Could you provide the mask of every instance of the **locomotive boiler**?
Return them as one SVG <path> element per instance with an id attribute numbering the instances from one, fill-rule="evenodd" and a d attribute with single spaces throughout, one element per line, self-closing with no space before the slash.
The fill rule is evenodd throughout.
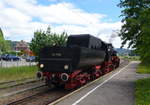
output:
<path id="1" fill-rule="evenodd" d="M 53 84 L 56 86 L 63 86 L 67 89 L 72 89 L 83 85 L 89 81 L 95 79 L 119 66 L 119 59 L 116 55 L 116 53 L 113 48 L 111 44 L 106 43 L 100 39 L 95 37 L 88 34 L 82 34 L 80 35 L 71 35 L 68 37 L 67 44 L 65 47 L 59 46 L 45 46 L 45 47 L 41 49 L 40 54 L 39 67 L 41 72 L 38 73 L 38 76 L 40 73 L 40 77 L 42 75 L 45 79 L 47 85 Z"/>

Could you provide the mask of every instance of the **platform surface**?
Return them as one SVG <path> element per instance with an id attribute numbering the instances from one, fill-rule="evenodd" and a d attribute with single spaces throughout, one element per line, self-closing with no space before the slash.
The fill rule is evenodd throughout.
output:
<path id="1" fill-rule="evenodd" d="M 70 96 L 65 99 L 62 100 L 55 105 L 133 105 L 134 103 L 134 98 L 135 80 L 137 79 L 136 76 L 137 75 L 135 71 L 136 71 L 136 68 L 139 62 L 133 61 L 134 62 L 130 62 L 127 66 L 122 68 L 118 70 L 113 73 L 110 73 L 109 76 L 107 76 L 95 82 L 91 85 L 86 87 L 87 88 L 82 89 Z"/>

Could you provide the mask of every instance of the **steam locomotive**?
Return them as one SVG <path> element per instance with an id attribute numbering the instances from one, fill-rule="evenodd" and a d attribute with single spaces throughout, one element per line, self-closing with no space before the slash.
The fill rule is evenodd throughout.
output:
<path id="1" fill-rule="evenodd" d="M 100 39 L 88 34 L 81 34 L 79 35 L 71 35 L 68 37 L 67 44 L 65 47 L 59 46 L 47 46 L 41 49 L 40 53 L 39 62 L 39 67 L 40 71 L 37 74 L 38 78 L 42 77 L 46 80 L 45 81 L 48 86 L 52 84 L 53 84 L 58 87 L 62 86 L 66 89 L 73 89 L 81 86 L 87 83 L 88 82 L 100 77 L 101 76 L 111 71 L 119 66 L 120 59 L 117 57 L 117 53 L 114 49 L 111 43 L 106 43 Z"/>

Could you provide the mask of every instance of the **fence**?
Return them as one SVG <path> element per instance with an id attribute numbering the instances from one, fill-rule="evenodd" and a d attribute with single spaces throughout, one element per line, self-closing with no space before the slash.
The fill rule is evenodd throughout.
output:
<path id="1" fill-rule="evenodd" d="M 37 62 L 26 62 L 25 60 L 13 61 L 7 61 L 1 60 L 0 63 L 0 67 L 13 67 L 26 66 L 32 66 L 37 64 Z"/>

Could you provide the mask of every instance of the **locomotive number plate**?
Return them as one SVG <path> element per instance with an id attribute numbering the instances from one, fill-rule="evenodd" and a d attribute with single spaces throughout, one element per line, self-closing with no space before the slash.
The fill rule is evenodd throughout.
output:
<path id="1" fill-rule="evenodd" d="M 62 54 L 60 53 L 52 53 L 52 56 L 62 56 Z"/>

